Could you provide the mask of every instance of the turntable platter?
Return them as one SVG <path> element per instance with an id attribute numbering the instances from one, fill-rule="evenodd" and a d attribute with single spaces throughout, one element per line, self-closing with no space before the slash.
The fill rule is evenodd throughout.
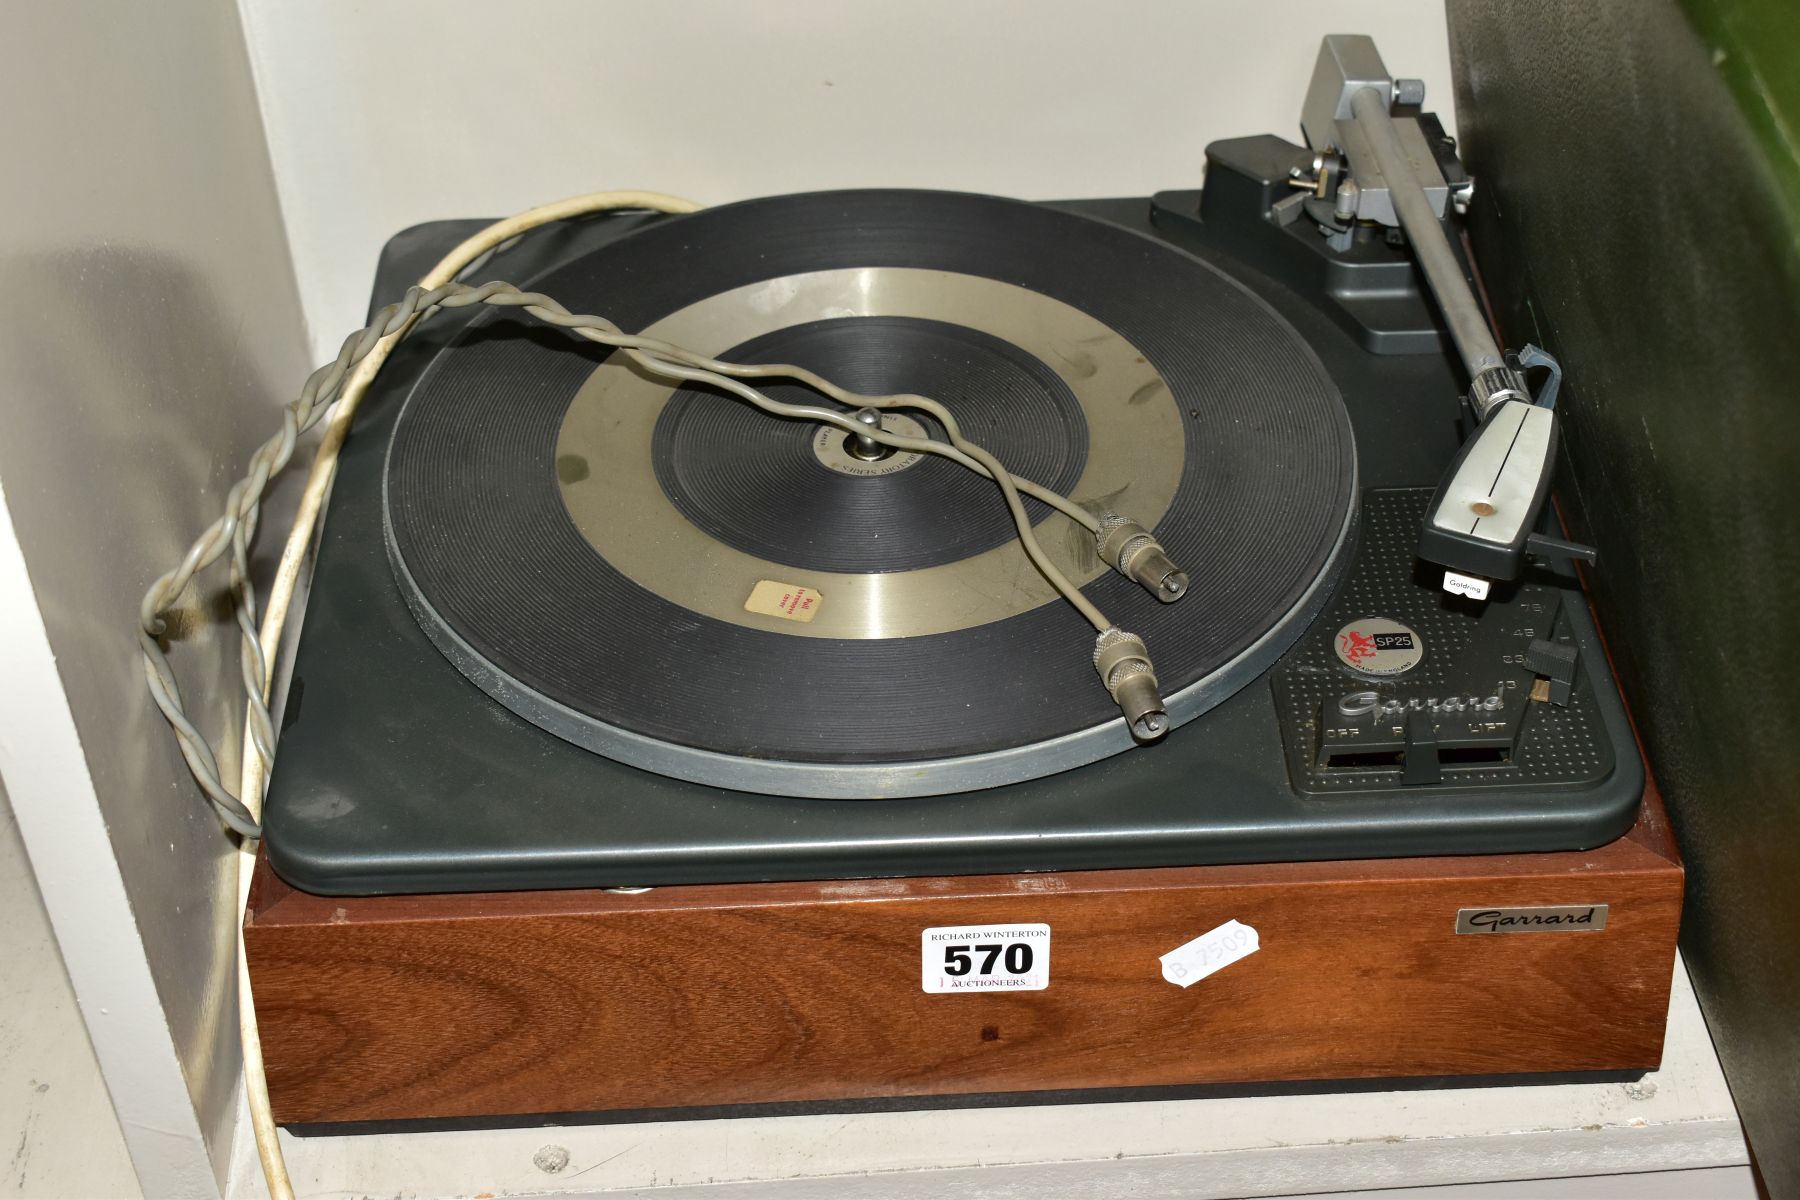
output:
<path id="1" fill-rule="evenodd" d="M 484 315 L 442 353 L 408 399 L 390 445 L 385 499 L 389 559 L 420 624 L 464 675 L 512 710 L 566 739 L 632 765 L 721 787 L 804 796 L 875 798 L 961 791 L 1044 776 L 1133 746 L 1090 661 L 1091 632 L 1024 558 L 994 484 L 946 461 L 903 454 L 865 463 L 835 430 L 770 418 L 719 392 L 664 384 L 595 348 L 505 312 Z M 1151 646 L 1172 722 L 1191 720 L 1267 667 L 1317 611 L 1342 565 L 1357 492 L 1352 434 L 1337 391 L 1307 345 L 1264 303 L 1201 260 L 1102 221 L 1026 203 L 960 194 L 876 191 L 761 199 L 657 223 L 530 282 L 566 305 L 734 362 L 795 362 L 859 392 L 931 394 L 1016 474 L 1151 526 L 1192 581 L 1182 601 L 1164 606 L 1097 562 L 1091 534 L 1048 507 L 1028 502 L 1045 548 L 1105 611 Z M 780 399 L 817 403 L 816 394 L 785 382 L 767 388 Z M 942 435 L 926 415 L 888 414 L 896 421 Z"/>

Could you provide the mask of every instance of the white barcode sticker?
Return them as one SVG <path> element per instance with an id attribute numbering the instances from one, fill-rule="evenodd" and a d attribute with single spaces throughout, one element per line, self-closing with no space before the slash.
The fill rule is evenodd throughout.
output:
<path id="1" fill-rule="evenodd" d="M 1246 957 L 1260 949 L 1257 930 L 1234 919 L 1207 932 L 1162 956 L 1160 960 L 1164 979 L 1183 988 L 1189 987 L 1225 967 Z"/>
<path id="2" fill-rule="evenodd" d="M 927 993 L 1045 990 L 1048 986 L 1050 965 L 1050 928 L 1046 923 L 925 928 L 921 934 L 922 989 Z"/>

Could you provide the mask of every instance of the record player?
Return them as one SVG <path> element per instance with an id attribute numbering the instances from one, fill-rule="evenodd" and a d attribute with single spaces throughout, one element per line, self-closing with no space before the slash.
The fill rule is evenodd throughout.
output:
<path id="1" fill-rule="evenodd" d="M 568 307 L 733 364 L 795 364 L 862 396 L 929 395 L 1012 474 L 1079 507 L 1020 500 L 1042 551 L 1106 620 L 1098 636 L 1026 553 L 994 477 L 878 438 L 946 439 L 940 418 L 904 404 L 858 411 L 866 432 L 772 417 L 712 386 L 671 380 L 507 309 L 445 311 L 400 344 L 365 403 L 341 459 L 285 705 L 265 819 L 268 861 L 246 934 L 280 1113 L 307 1122 L 1343 1077 L 1627 1069 L 1654 1065 L 1681 878 L 1573 564 L 1594 552 L 1561 538 L 1548 504 L 1560 368 L 1540 349 L 1505 354 L 1487 326 L 1460 225 L 1473 188 L 1416 82 L 1391 77 L 1367 38 L 1327 38 L 1303 111 L 1306 146 L 1263 135 L 1208 146 L 1205 190 L 1054 204 L 904 189 L 819 193 L 749 201 L 682 216 L 631 214 L 570 223 L 529 237 L 486 266 Z M 1500 996 L 1589 957 L 1560 988 L 1585 1009 L 1636 1005 L 1629 1037 L 1553 1039 L 1509 1057 L 1472 1051 L 1257 1057 L 1209 1072 L 1069 1030 L 1070 1003 L 1122 1007 L 1164 1026 L 1198 996 L 1167 957 L 1230 895 L 1259 962 L 1204 973 L 1232 987 L 1304 941 L 1289 981 L 1349 969 L 1276 909 L 1355 902 L 1466 991 L 1428 1014 L 1418 973 L 1385 975 L 1381 1002 L 1428 1022 L 1465 1012 L 1471 978 Z M 392 994 L 349 1015 L 306 983 L 323 965 L 350 982 L 413 966 L 437 980 L 533 971 L 548 927 L 576 962 L 557 989 L 604 988 L 609 1047 L 546 1093 L 516 1064 L 481 1089 L 322 1093 L 394 1053 L 395 1026 L 319 1051 L 321 1030 L 362 1025 Z M 840 1035 L 828 1065 L 763 1048 L 729 1070 L 620 1033 L 657 1006 L 682 1005 L 684 1038 L 765 1022 L 835 988 L 900 1006 L 882 1019 L 979 1030 L 987 1053 L 1041 1019 L 1062 1041 L 1049 1068 L 948 1069 L 943 1047 L 853 1070 Z M 375 280 L 377 303 L 398 293 L 468 226 L 441 221 L 395 237 Z M 983 974 L 1019 987 L 951 998 L 959 960 L 932 954 L 1008 924 Z M 739 994 L 711 1010 L 660 975 L 639 998 L 619 979 L 625 960 Z M 785 954 L 815 964 L 758 991 L 717 965 Z M 757 385 L 790 405 L 822 402 L 804 382 L 773 376 Z M 1095 963 L 1142 937 L 1140 981 Z M 635 1062 L 636 1091 L 591 1080 L 621 1058 Z M 833 976 L 833 939 L 864 982 Z M 475 1019 L 468 1045 L 496 1046 L 495 1029 Z M 674 1090 L 642 1080 L 674 1057 Z M 692 921 L 715 922 L 700 961 Z M 460 1017 L 432 1022 L 452 1046 Z"/>

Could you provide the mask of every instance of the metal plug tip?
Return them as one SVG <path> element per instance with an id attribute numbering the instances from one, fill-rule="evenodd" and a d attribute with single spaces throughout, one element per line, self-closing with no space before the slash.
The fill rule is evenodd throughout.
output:
<path id="1" fill-rule="evenodd" d="M 1134 735 L 1140 741 L 1153 741 L 1161 738 L 1168 731 L 1168 721 L 1166 713 L 1153 713 L 1140 718 L 1132 727 Z"/>
<path id="2" fill-rule="evenodd" d="M 1094 665 L 1109 693 L 1118 705 L 1133 735 L 1141 742 L 1156 741 L 1168 731 L 1170 724 L 1154 671 L 1142 638 L 1114 627 L 1102 632 L 1095 641 Z"/>
<path id="3" fill-rule="evenodd" d="M 1154 674 L 1145 672 L 1127 676 L 1118 682 L 1114 691 L 1114 696 L 1127 720 L 1134 735 L 1139 741 L 1151 741 L 1159 739 L 1168 731 L 1169 723 L 1165 707 Z"/>
<path id="4" fill-rule="evenodd" d="M 1140 524 L 1115 514 L 1107 514 L 1096 536 L 1099 555 L 1103 561 L 1144 588 L 1165 603 L 1179 599 L 1187 589 L 1188 579 L 1184 571 L 1171 560 L 1161 544 Z"/>
<path id="5" fill-rule="evenodd" d="M 1127 561 L 1127 574 L 1164 603 L 1178 599 L 1186 589 L 1187 581 L 1185 573 L 1170 560 L 1160 544 L 1150 541 L 1132 554 Z"/>

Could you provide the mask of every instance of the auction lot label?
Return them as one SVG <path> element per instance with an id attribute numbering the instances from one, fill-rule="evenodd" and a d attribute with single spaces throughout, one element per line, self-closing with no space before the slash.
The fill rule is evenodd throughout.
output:
<path id="1" fill-rule="evenodd" d="M 921 935 L 922 988 L 925 993 L 1045 990 L 1049 985 L 1051 928 L 1046 924 L 1009 924 L 926 928 Z"/>

